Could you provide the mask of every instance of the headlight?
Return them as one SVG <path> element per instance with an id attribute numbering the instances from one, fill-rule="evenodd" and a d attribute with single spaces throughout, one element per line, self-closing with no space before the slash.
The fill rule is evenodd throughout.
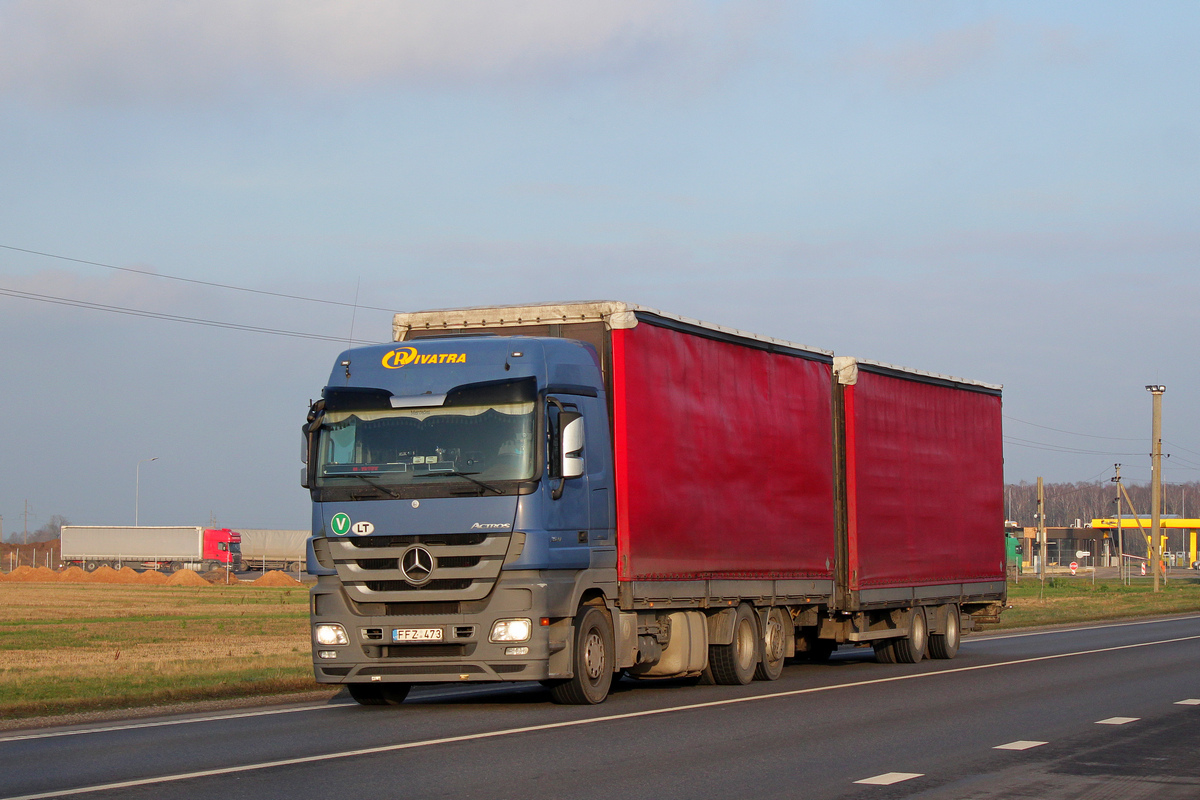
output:
<path id="1" fill-rule="evenodd" d="M 320 624 L 314 627 L 314 636 L 317 643 L 321 645 L 348 645 L 348 638 L 345 629 L 339 624 Z"/>
<path id="2" fill-rule="evenodd" d="M 490 642 L 521 642 L 528 641 L 531 634 L 532 624 L 531 619 L 507 619 L 497 620 L 493 625 L 489 638 Z"/>

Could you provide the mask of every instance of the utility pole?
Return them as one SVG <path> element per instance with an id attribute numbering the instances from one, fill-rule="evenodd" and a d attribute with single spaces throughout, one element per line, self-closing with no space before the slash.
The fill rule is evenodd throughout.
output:
<path id="1" fill-rule="evenodd" d="M 1162 385 L 1146 385 L 1146 390 L 1152 393 L 1152 446 L 1151 517 L 1152 555 L 1154 576 L 1153 591 L 1160 592 L 1161 546 L 1160 530 L 1161 516 L 1161 407 L 1162 397 L 1166 387 Z"/>
<path id="2" fill-rule="evenodd" d="M 28 518 L 29 512 L 27 499 L 24 500 L 24 511 L 23 515 L 24 519 L 23 544 L 28 544 Z"/>
<path id="3" fill-rule="evenodd" d="M 1117 508 L 1118 561 L 1119 579 L 1124 586 L 1126 577 L 1125 570 L 1122 518 L 1121 473 L 1121 464 L 1114 464 L 1116 475 L 1110 480 L 1118 485 L 1116 498 Z"/>
<path id="4" fill-rule="evenodd" d="M 1044 593 L 1045 582 L 1047 549 L 1044 508 L 1044 493 L 1043 478 L 1039 476 L 1037 480 L 1037 508 L 1039 551 L 1039 568 L 1041 584 L 1039 590 L 1039 601 Z"/>

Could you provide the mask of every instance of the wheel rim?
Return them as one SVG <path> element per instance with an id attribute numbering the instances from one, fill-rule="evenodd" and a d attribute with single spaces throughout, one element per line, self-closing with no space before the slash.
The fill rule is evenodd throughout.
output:
<path id="1" fill-rule="evenodd" d="M 754 632 L 749 619 L 743 619 L 739 625 L 737 635 L 737 650 L 736 655 L 739 667 L 744 670 L 752 667 L 754 660 Z"/>
<path id="2" fill-rule="evenodd" d="M 783 625 L 777 616 L 773 612 L 769 617 L 764 645 L 765 654 L 768 661 L 775 662 L 783 658 L 784 649 L 783 634 Z"/>
<path id="3" fill-rule="evenodd" d="M 946 641 L 950 648 L 957 648 L 960 637 L 960 625 L 959 612 L 956 607 L 952 607 L 949 611 L 947 616 L 946 633 Z"/>
<path id="4" fill-rule="evenodd" d="M 916 653 L 921 653 L 925 650 L 927 629 L 923 613 L 917 610 L 914 614 L 911 639 L 913 648 Z"/>
<path id="5" fill-rule="evenodd" d="M 605 658 L 605 649 L 603 640 L 597 631 L 591 630 L 586 639 L 584 649 L 584 666 L 590 680 L 595 681 L 599 679 L 603 673 Z"/>

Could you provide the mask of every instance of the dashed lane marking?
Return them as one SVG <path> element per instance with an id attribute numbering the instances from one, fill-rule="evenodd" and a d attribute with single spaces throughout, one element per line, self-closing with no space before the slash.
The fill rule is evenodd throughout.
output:
<path id="1" fill-rule="evenodd" d="M 1117 716 L 1098 721 L 1096 724 L 1113 725 L 1122 725 L 1137 721 L 1141 718 L 1125 717 Z"/>
<path id="2" fill-rule="evenodd" d="M 1020 751 L 1026 750 L 1047 744 L 1047 742 L 1041 741 L 1033 741 L 1019 740 L 994 747 L 993 749 Z"/>
<path id="3" fill-rule="evenodd" d="M 854 781 L 855 784 L 881 785 L 890 785 L 915 778 L 922 777 L 923 773 L 890 772 L 872 777 Z"/>
<path id="4" fill-rule="evenodd" d="M 1200 699 L 1186 699 L 1184 700 L 1178 701 L 1174 704 L 1181 705 L 1200 705 Z"/>

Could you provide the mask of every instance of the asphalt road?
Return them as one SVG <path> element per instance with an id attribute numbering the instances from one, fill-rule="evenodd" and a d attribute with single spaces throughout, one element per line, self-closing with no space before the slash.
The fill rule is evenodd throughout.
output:
<path id="1" fill-rule="evenodd" d="M 554 706 L 538 685 L 446 686 L 417 689 L 402 707 L 366 708 L 340 701 L 10 733 L 0 736 L 0 800 L 78 795 L 101 798 L 556 798 L 804 798 L 980 800 L 1107 798 L 1200 799 L 1200 615 L 1192 617 L 981 637 L 966 640 L 957 659 L 908 665 L 875 664 L 870 648 L 840 651 L 829 665 L 789 665 L 780 681 L 739 687 L 700 687 L 671 682 L 621 682 L 605 705 L 584 708 Z"/>

